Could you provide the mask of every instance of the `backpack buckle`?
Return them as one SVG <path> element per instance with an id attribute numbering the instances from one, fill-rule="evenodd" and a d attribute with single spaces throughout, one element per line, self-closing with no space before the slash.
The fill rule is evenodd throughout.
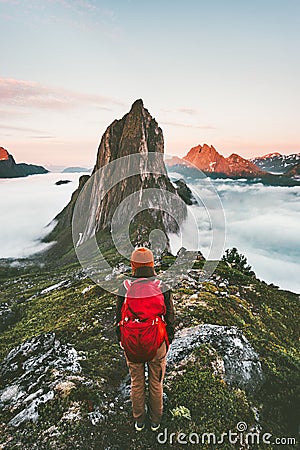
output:
<path id="1" fill-rule="evenodd" d="M 159 317 L 157 317 L 153 319 L 152 324 L 152 325 L 157 324 L 159 319 L 157 318 Z"/>

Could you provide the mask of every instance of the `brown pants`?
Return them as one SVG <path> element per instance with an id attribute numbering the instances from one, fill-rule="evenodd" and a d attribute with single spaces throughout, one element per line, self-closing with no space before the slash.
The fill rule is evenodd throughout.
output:
<path id="1" fill-rule="evenodd" d="M 132 411 L 134 420 L 140 423 L 144 422 L 146 417 L 145 406 L 145 363 L 148 367 L 149 395 L 149 417 L 151 422 L 156 423 L 160 423 L 163 411 L 163 380 L 165 375 L 166 365 L 166 343 L 163 342 L 156 355 L 150 362 L 144 363 L 138 363 L 130 362 L 125 355 L 131 378 L 131 391 Z"/>

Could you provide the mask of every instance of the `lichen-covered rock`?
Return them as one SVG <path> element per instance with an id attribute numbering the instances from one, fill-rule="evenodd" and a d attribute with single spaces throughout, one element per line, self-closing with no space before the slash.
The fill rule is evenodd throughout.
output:
<path id="1" fill-rule="evenodd" d="M 167 372 L 166 377 L 170 376 L 171 371 L 177 368 L 181 369 L 183 364 L 191 359 L 194 348 L 202 344 L 209 343 L 216 352 L 215 359 L 212 365 L 213 375 L 220 376 L 229 384 L 240 388 L 249 392 L 254 392 L 262 383 L 264 378 L 260 361 L 258 355 L 240 330 L 236 327 L 221 326 L 206 324 L 202 325 L 183 329 L 176 333 L 168 352 L 167 359 Z M 125 400 L 126 403 L 130 402 L 130 377 L 128 374 L 122 382 L 119 389 L 121 397 Z M 164 404 L 168 401 L 164 393 Z M 146 380 L 148 376 L 146 366 Z"/>
<path id="2" fill-rule="evenodd" d="M 0 391 L 0 408 L 5 411 L 13 412 L 13 416 L 8 424 L 17 427 L 22 423 L 26 421 L 37 421 L 39 405 L 53 399 L 56 393 L 59 393 L 59 389 L 62 385 L 66 387 L 66 383 L 68 383 L 67 376 L 71 374 L 77 374 L 81 372 L 81 367 L 79 362 L 80 358 L 75 349 L 69 345 L 63 345 L 56 339 L 54 333 L 42 334 L 24 342 L 17 347 L 11 350 L 0 366 L 0 373 L 1 379 L 5 383 L 5 387 Z"/>
<path id="3" fill-rule="evenodd" d="M 250 392 L 254 392 L 262 383 L 264 379 L 261 364 L 259 360 L 259 356 L 255 351 L 249 342 L 237 327 L 221 326 L 208 324 L 204 324 L 189 328 L 186 328 L 177 332 L 170 348 L 167 359 L 169 368 L 180 362 L 190 354 L 194 348 L 204 343 L 208 343 L 217 350 L 224 362 L 225 373 L 224 380 L 230 384 Z"/>

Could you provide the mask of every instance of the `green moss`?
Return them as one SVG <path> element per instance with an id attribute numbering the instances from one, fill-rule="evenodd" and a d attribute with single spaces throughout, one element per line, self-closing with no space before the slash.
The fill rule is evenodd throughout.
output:
<path id="1" fill-rule="evenodd" d="M 266 379 L 264 386 L 253 398 L 239 390 L 228 387 L 213 371 L 211 364 L 216 356 L 207 345 L 194 352 L 193 360 L 165 381 L 169 400 L 162 425 L 177 433 L 180 429 L 201 432 L 213 430 L 218 433 L 235 426 L 239 419 L 253 423 L 252 404 L 259 406 L 263 429 L 277 436 L 292 436 L 297 428 L 295 411 L 297 406 L 299 371 L 299 355 L 298 340 L 299 336 L 298 295 L 278 289 L 229 267 L 225 262 L 220 262 L 214 276 L 229 283 L 221 289 L 210 281 L 204 283 L 196 298 L 189 299 L 196 291 L 183 283 L 173 290 L 177 321 L 182 327 L 206 323 L 239 327 L 260 356 Z M 91 390 L 78 386 L 67 398 L 47 403 L 44 407 L 40 423 L 27 425 L 25 449 L 41 435 L 41 431 L 57 423 L 65 410 L 74 402 L 79 402 L 82 418 L 78 423 L 60 423 L 58 427 L 61 434 L 55 438 L 56 448 L 63 449 L 71 445 L 83 448 L 104 448 L 108 441 L 120 448 L 145 449 L 156 448 L 157 442 L 153 433 L 147 431 L 137 438 L 132 426 L 130 410 L 125 408 L 110 418 L 109 424 L 99 424 L 94 428 L 87 418 L 89 401 L 98 404 L 104 394 L 116 389 L 127 372 L 125 361 L 116 339 L 114 321 L 116 298 L 95 285 L 91 280 L 77 278 L 81 270 L 77 263 L 72 262 L 60 267 L 48 266 L 42 269 L 38 266 L 15 268 L 0 266 L 1 289 L 0 302 L 7 302 L 16 313 L 14 320 L 0 335 L 0 358 L 5 357 L 9 350 L 24 341 L 42 332 L 54 331 L 63 343 L 69 342 L 85 356 L 81 363 L 84 374 L 93 380 L 97 387 Z M 170 411 L 183 405 L 190 410 L 192 420 L 172 418 Z M 127 261 L 115 252 L 108 249 L 107 256 L 113 264 Z M 69 283 L 41 295 L 42 290 L 62 281 Z M 163 262 L 165 267 L 172 263 L 173 257 L 165 256 Z M 13 445 L 18 442 L 19 433 L 16 429 Z M 198 267 L 203 266 L 203 261 L 197 261 Z M 81 292 L 87 287 L 92 287 L 85 293 Z"/>
<path id="2" fill-rule="evenodd" d="M 173 432 L 178 436 L 178 430 L 183 430 L 187 435 L 190 433 L 196 433 L 200 435 L 204 433 L 214 433 L 219 439 L 222 434 L 230 429 L 234 431 L 238 422 L 242 420 L 252 426 L 255 422 L 251 403 L 244 392 L 238 389 L 231 388 L 225 383 L 221 377 L 213 373 L 213 365 L 217 356 L 216 352 L 208 345 L 203 345 L 193 351 L 193 356 L 187 364 L 173 372 L 173 376 L 167 382 L 167 392 L 169 401 L 166 422 L 169 434 Z M 191 415 L 191 420 L 187 420 L 186 415 L 174 414 L 171 412 L 181 407 L 187 409 Z M 223 448 L 234 448 L 236 447 L 224 444 Z"/>

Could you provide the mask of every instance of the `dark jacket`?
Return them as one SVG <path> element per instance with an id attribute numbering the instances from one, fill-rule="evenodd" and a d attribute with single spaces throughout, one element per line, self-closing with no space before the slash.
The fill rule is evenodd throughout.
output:
<path id="1" fill-rule="evenodd" d="M 167 334 L 168 334 L 169 343 L 173 341 L 175 326 L 175 315 L 173 302 L 172 298 L 172 294 L 170 290 L 163 282 L 162 285 L 162 289 L 165 303 L 166 307 L 166 313 L 165 317 Z M 116 309 L 116 332 L 119 342 L 121 338 L 120 331 L 118 324 L 121 319 L 121 311 L 123 303 L 125 298 L 126 290 L 123 284 L 119 287 Z M 155 278 L 155 275 L 153 275 L 153 269 L 149 267 L 140 267 L 135 271 L 134 278 L 146 278 L 151 277 Z"/>

